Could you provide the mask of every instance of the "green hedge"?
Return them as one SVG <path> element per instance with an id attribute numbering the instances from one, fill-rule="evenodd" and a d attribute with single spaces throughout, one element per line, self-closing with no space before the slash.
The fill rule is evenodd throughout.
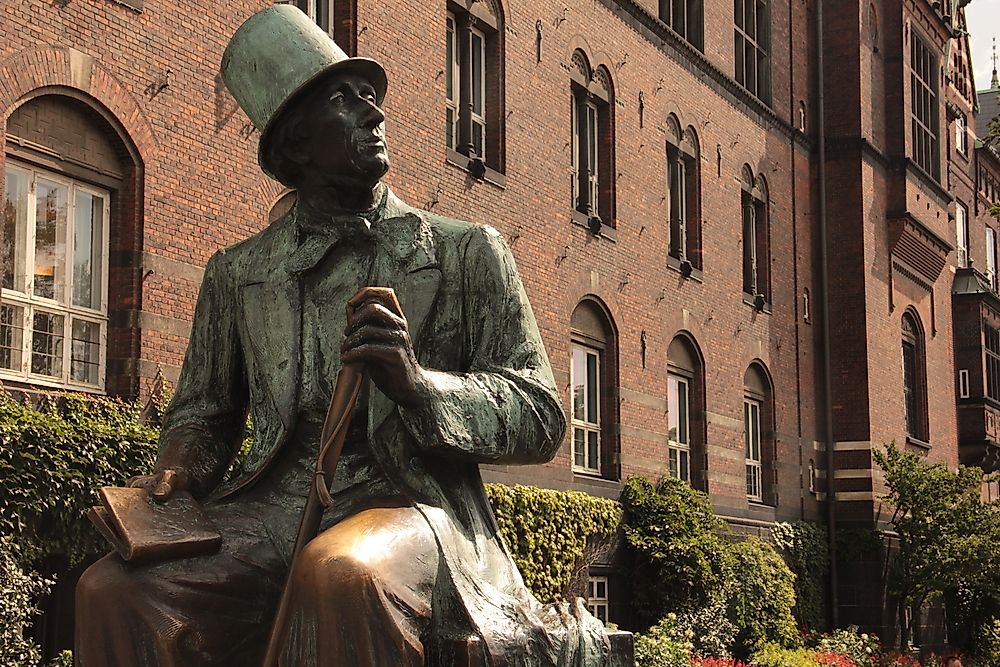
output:
<path id="1" fill-rule="evenodd" d="M 141 423 L 138 409 L 133 405 L 115 400 L 67 395 L 45 398 L 39 407 L 23 403 L 5 392 L 0 392 L 0 493 L 0 533 L 15 536 L 23 556 L 29 558 L 46 553 L 62 554 L 72 561 L 107 550 L 103 540 L 84 517 L 87 508 L 96 503 L 96 490 L 103 485 L 120 485 L 137 472 L 150 470 L 155 453 L 156 430 Z"/>
<path id="2" fill-rule="evenodd" d="M 518 485 L 512 487 L 498 484 L 488 484 L 485 489 L 494 509 L 501 535 L 530 590 L 544 603 L 565 599 L 569 593 L 568 588 L 587 547 L 588 539 L 613 536 L 618 530 L 623 516 L 620 507 L 615 501 L 574 491 L 558 491 Z"/>

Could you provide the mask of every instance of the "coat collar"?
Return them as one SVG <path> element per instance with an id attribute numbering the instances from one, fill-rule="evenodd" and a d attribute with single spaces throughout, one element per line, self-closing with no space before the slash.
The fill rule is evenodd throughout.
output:
<path id="1" fill-rule="evenodd" d="M 250 251 L 241 284 L 243 312 L 259 375 L 285 428 L 291 431 L 297 410 L 302 326 L 302 293 L 297 275 L 290 270 L 292 256 L 297 247 L 297 232 L 293 210 L 270 225 L 258 238 L 257 245 Z M 411 336 L 416 346 L 420 345 L 423 327 L 435 300 L 440 279 L 433 233 L 423 212 L 408 206 L 390 191 L 382 217 L 372 222 L 372 233 L 376 243 L 371 285 L 393 288 L 406 316 Z M 373 433 L 393 408 L 391 401 L 372 388 L 369 414 Z"/>

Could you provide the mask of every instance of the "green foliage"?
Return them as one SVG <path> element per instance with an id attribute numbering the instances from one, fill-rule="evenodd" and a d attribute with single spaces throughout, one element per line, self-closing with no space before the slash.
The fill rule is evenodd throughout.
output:
<path id="1" fill-rule="evenodd" d="M 693 649 L 692 639 L 693 635 L 692 631 L 679 628 L 676 615 L 669 614 L 645 633 L 636 634 L 634 638 L 634 653 L 636 667 L 689 667 Z"/>
<path id="2" fill-rule="evenodd" d="M 826 527 L 813 523 L 800 521 L 795 523 L 781 522 L 777 523 L 772 527 L 771 534 L 776 544 L 783 554 L 790 568 L 795 575 L 796 616 L 801 626 L 813 628 L 826 627 L 826 581 L 829 563 L 828 540 Z"/>
<path id="3" fill-rule="evenodd" d="M 791 647 L 798 645 L 800 640 L 792 610 L 796 603 L 794 583 L 795 576 L 772 546 L 756 537 L 744 541 L 732 543 L 729 548 L 728 592 L 731 614 L 739 630 L 737 645 L 744 653 L 768 642 Z"/>
<path id="4" fill-rule="evenodd" d="M 651 625 L 671 612 L 702 608 L 712 603 L 723 589 L 727 546 L 722 534 L 726 529 L 724 522 L 715 515 L 707 497 L 680 480 L 666 477 L 654 485 L 644 478 L 631 476 L 624 484 L 622 502 L 625 513 L 624 532 L 628 544 L 636 555 L 632 599 L 637 619 L 643 626 Z"/>
<path id="5" fill-rule="evenodd" d="M 488 484 L 485 489 L 494 509 L 501 535 L 530 590 L 543 602 L 552 602 L 564 599 L 578 563 L 584 554 L 588 538 L 612 536 L 617 532 L 621 523 L 622 511 L 615 501 L 574 491 L 556 491 L 519 485 L 512 487 L 499 484 Z"/>
<path id="6" fill-rule="evenodd" d="M 52 582 L 43 579 L 33 572 L 23 572 L 19 564 L 21 556 L 7 535 L 0 538 L 0 664 L 15 667 L 34 667 L 40 661 L 40 648 L 24 636 L 24 631 L 30 626 L 31 620 L 39 612 L 36 605 L 39 597 L 47 593 Z"/>
<path id="7" fill-rule="evenodd" d="M 865 633 L 860 633 L 858 626 L 852 625 L 845 629 L 838 629 L 828 635 L 821 636 L 814 647 L 821 652 L 842 654 L 847 656 L 859 667 L 878 667 L 881 651 L 881 644 L 876 636 Z"/>
<path id="8" fill-rule="evenodd" d="M 6 393 L 0 392 L 0 511 L 0 534 L 16 535 L 24 556 L 29 559 L 41 552 L 64 554 L 72 560 L 106 550 L 102 539 L 83 517 L 87 509 L 96 503 L 96 489 L 104 485 L 120 485 L 139 471 L 150 470 L 155 453 L 156 431 L 142 424 L 136 407 L 116 400 L 66 395 L 46 399 L 40 408 L 24 404 Z"/>
<path id="9" fill-rule="evenodd" d="M 906 604 L 916 609 L 935 596 L 963 583 L 988 578 L 997 545 L 1000 541 L 1000 517 L 994 504 L 984 504 L 981 500 L 982 470 L 960 466 L 956 473 L 941 464 L 929 465 L 914 453 L 902 451 L 891 443 L 884 452 L 874 451 L 875 459 L 883 470 L 889 492 L 883 499 L 896 509 L 891 521 L 898 535 L 899 545 L 892 553 L 889 583 L 891 591 L 899 598 L 898 616 L 903 620 L 902 639 L 904 646 L 911 640 L 903 612 Z"/>
<path id="10" fill-rule="evenodd" d="M 739 631 L 737 625 L 729 618 L 727 605 L 720 595 L 708 605 L 699 609 L 682 612 L 677 615 L 677 626 L 684 631 L 690 630 L 693 636 L 694 650 L 699 656 L 725 658 L 729 657 Z"/>
<path id="11" fill-rule="evenodd" d="M 753 652 L 751 664 L 757 667 L 824 667 L 813 650 L 802 648 L 789 649 L 774 643 L 764 643 Z"/>

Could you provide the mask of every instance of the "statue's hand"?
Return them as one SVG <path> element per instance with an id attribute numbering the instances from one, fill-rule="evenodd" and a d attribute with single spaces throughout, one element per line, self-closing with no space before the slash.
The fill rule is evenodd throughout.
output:
<path id="1" fill-rule="evenodd" d="M 417 407 L 422 401 L 419 389 L 423 380 L 423 370 L 416 359 L 406 320 L 390 290 L 363 288 L 348 301 L 348 319 L 341 351 L 342 364 L 360 363 L 382 393 L 397 403 L 406 407 Z"/>
<path id="2" fill-rule="evenodd" d="M 126 486 L 131 487 L 145 488 L 153 499 L 159 502 L 167 502 L 174 492 L 188 490 L 189 482 L 188 476 L 184 468 L 176 467 L 165 469 L 152 475 L 145 475 L 133 477 L 127 481 Z"/>

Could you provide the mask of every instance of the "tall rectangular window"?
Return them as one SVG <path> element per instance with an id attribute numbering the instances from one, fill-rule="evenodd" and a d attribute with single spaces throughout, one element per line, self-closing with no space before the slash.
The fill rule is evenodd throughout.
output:
<path id="1" fill-rule="evenodd" d="M 103 384 L 107 328 L 107 266 L 109 193 L 76 181 L 7 161 L 3 211 L 4 237 L 4 302 L 0 312 L 0 377 L 70 388 L 97 388 Z"/>
<path id="2" fill-rule="evenodd" d="M 685 481 L 690 482 L 690 435 L 689 431 L 690 417 L 690 393 L 687 379 L 671 374 L 668 377 L 667 405 L 668 427 L 668 462 L 670 474 L 674 477 Z"/>
<path id="3" fill-rule="evenodd" d="M 988 324 L 984 324 L 984 338 L 986 358 L 986 394 L 988 398 L 996 401 L 1000 401 L 1000 329 L 993 327 Z"/>
<path id="4" fill-rule="evenodd" d="M 501 113 L 499 95 L 500 24 L 498 17 L 492 15 L 486 3 L 460 1 L 447 3 L 446 24 L 445 83 L 446 147 L 470 158 L 481 158 L 486 165 L 497 171 L 501 170 L 500 159 Z"/>
<path id="5" fill-rule="evenodd" d="M 990 285 L 994 292 L 998 291 L 997 260 L 997 239 L 995 230 L 987 225 L 986 230 L 986 276 Z"/>
<path id="6" fill-rule="evenodd" d="M 601 431 L 600 408 L 600 354 L 598 350 L 574 344 L 572 348 L 571 379 L 572 396 L 573 466 L 576 471 L 601 474 Z"/>
<path id="7" fill-rule="evenodd" d="M 769 6 L 767 0 L 734 0 L 734 19 L 735 23 L 734 38 L 735 72 L 736 81 L 753 95 L 766 104 L 770 104 L 771 93 L 769 52 L 770 48 L 770 19 Z"/>
<path id="8" fill-rule="evenodd" d="M 969 258 L 968 253 L 969 241 L 968 211 L 965 205 L 960 202 L 956 202 L 955 219 L 957 263 L 959 267 L 966 268 L 969 264 Z"/>
<path id="9" fill-rule="evenodd" d="M 743 292 L 751 298 L 761 295 L 765 301 L 770 301 L 769 278 L 769 245 L 766 202 L 759 199 L 745 189 L 742 194 L 743 248 Z"/>
<path id="10" fill-rule="evenodd" d="M 754 501 L 762 501 L 762 464 L 761 441 L 761 402 L 745 397 L 744 402 L 745 467 L 746 471 L 747 498 Z"/>
<path id="11" fill-rule="evenodd" d="M 577 211 L 587 214 L 597 214 L 600 200 L 599 162 L 601 158 L 599 146 L 599 117 L 600 111 L 595 101 L 587 99 L 582 105 L 574 104 L 572 114 L 573 149 L 572 156 L 573 196 Z M 581 197 L 581 183 L 585 184 L 582 191 L 587 197 Z"/>
<path id="12" fill-rule="evenodd" d="M 703 51 L 704 46 L 703 29 L 703 0 L 659 0 L 658 17 L 676 33 L 699 51 Z"/>
<path id="13" fill-rule="evenodd" d="M 940 177 L 940 165 L 938 143 L 939 132 L 938 127 L 938 70 L 937 59 L 931 49 L 916 33 L 911 31 L 910 69 L 911 73 L 911 124 L 912 160 L 926 173 L 936 179 Z"/>
<path id="14" fill-rule="evenodd" d="M 965 114 L 960 113 L 955 120 L 955 141 L 956 149 L 963 155 L 967 155 L 968 151 L 968 136 L 967 123 Z"/>
<path id="15" fill-rule="evenodd" d="M 669 228 L 670 232 L 669 255 L 678 260 L 687 260 L 696 268 L 701 268 L 700 191 L 700 179 L 697 156 L 668 142 L 667 147 L 667 186 L 669 213 Z"/>

